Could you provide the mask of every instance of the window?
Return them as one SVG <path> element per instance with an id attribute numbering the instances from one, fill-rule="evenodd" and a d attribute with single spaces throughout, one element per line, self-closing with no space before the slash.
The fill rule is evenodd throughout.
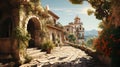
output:
<path id="1" fill-rule="evenodd" d="M 0 23 L 0 38 L 3 38 L 10 37 L 12 32 L 12 22 L 11 18 L 7 18 L 7 19 Z"/>
<path id="2" fill-rule="evenodd" d="M 69 31 L 69 29 L 66 30 Z"/>

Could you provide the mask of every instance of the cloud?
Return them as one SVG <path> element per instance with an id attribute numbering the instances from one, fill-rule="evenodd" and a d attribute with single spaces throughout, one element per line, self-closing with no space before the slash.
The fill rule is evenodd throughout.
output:
<path id="1" fill-rule="evenodd" d="M 52 8 L 53 11 L 59 11 L 64 12 L 68 14 L 70 15 L 77 14 L 83 14 L 87 15 L 87 10 L 90 9 L 95 10 L 90 6 L 88 7 L 76 8 Z M 69 13 L 70 13 L 71 14 L 69 14 Z"/>
<path id="2" fill-rule="evenodd" d="M 57 11 L 64 11 L 64 9 L 62 8 L 52 8 L 52 10 Z"/>

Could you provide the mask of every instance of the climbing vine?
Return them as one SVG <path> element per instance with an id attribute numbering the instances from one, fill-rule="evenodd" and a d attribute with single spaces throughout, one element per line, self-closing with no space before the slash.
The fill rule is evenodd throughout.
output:
<path id="1" fill-rule="evenodd" d="M 16 27 L 13 32 L 13 35 L 15 39 L 17 39 L 20 50 L 21 49 L 28 46 L 28 43 L 27 45 L 28 42 L 25 42 L 30 40 L 30 35 L 26 32 L 25 31 L 23 28 L 17 27 Z M 22 42 L 24 44 L 19 43 Z"/>

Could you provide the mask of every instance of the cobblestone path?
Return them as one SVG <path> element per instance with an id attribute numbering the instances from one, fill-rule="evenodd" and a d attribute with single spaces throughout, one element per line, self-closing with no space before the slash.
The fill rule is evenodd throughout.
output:
<path id="1" fill-rule="evenodd" d="M 38 56 L 40 57 L 35 58 L 29 63 L 21 65 L 20 67 L 107 67 L 105 66 L 91 57 L 92 56 L 88 56 L 85 52 L 70 46 L 64 46 L 62 47 L 56 47 L 53 49 L 51 54 L 49 54 L 43 53 L 45 54 Z"/>

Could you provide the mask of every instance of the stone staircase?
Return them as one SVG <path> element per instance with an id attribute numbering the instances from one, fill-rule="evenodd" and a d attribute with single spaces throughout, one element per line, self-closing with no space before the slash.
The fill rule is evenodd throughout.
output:
<path id="1" fill-rule="evenodd" d="M 34 58 L 37 58 L 41 56 L 42 55 L 46 54 L 46 52 L 41 52 L 41 50 L 36 48 L 29 48 L 27 49 L 27 53 L 30 57 Z"/>
<path id="2" fill-rule="evenodd" d="M 33 60 L 40 57 L 41 56 L 46 54 L 46 52 L 42 52 L 41 49 L 33 48 L 27 48 L 27 52 L 28 56 L 29 56 L 33 58 Z M 18 67 L 37 67 L 37 65 L 35 64 L 27 63 L 25 64 L 24 64 Z"/>

